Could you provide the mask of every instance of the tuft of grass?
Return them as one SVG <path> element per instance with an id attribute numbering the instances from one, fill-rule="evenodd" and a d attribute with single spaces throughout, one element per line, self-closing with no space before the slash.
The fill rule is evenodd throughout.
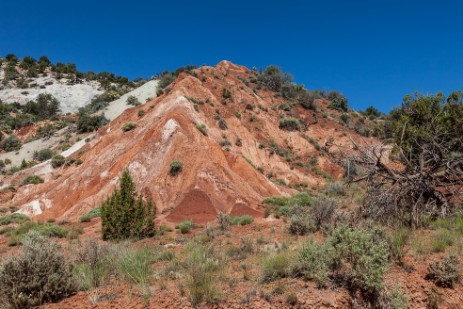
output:
<path id="1" fill-rule="evenodd" d="M 455 241 L 455 236 L 451 231 L 444 229 L 439 229 L 439 230 L 435 232 L 432 236 L 430 240 L 431 242 L 431 248 L 432 252 L 445 252 L 446 248 L 453 245 Z"/>
<path id="2" fill-rule="evenodd" d="M 262 280 L 265 282 L 273 281 L 279 278 L 284 278 L 288 276 L 290 272 L 290 257 L 286 251 L 281 251 L 277 253 L 269 256 L 264 259 L 262 263 Z"/>
<path id="3" fill-rule="evenodd" d="M 217 255 L 212 246 L 207 246 L 195 243 L 190 243 L 184 248 L 187 255 L 182 264 L 187 277 L 187 286 L 190 293 L 190 300 L 193 306 L 196 306 L 204 301 L 208 303 L 216 303 L 221 300 L 222 296 L 219 280 L 222 276 L 222 271 L 227 261 Z"/>
<path id="4" fill-rule="evenodd" d="M 154 255 L 152 251 L 146 247 L 138 249 L 134 249 L 127 246 L 122 246 L 118 251 L 117 255 L 116 266 L 118 275 L 128 283 L 137 285 L 146 302 L 151 295 L 150 286 L 154 274 L 151 265 L 154 261 Z"/>

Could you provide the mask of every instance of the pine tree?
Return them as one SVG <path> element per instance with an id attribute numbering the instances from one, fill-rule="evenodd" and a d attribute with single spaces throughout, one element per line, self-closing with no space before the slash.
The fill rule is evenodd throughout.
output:
<path id="1" fill-rule="evenodd" d="M 102 231 L 104 240 L 117 240 L 131 238 L 141 238 L 153 236 L 154 232 L 154 220 L 156 213 L 156 208 L 151 200 L 144 201 L 141 194 L 136 198 L 135 186 L 128 170 L 124 170 L 121 177 L 120 185 L 120 189 L 116 189 L 112 195 L 101 205 Z"/>

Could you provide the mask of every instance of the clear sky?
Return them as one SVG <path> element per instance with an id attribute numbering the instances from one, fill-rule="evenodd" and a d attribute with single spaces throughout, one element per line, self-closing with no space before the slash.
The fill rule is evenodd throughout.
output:
<path id="1" fill-rule="evenodd" d="M 458 0 L 422 1 L 365 0 L 311 1 L 256 1 L 250 0 L 214 1 L 173 1 L 43 0 L 0 0 L 0 55 L 14 53 L 21 57 L 46 55 L 54 62 L 74 62 L 80 70 L 109 71 L 132 78 L 149 77 L 164 70 L 172 70 L 186 64 L 213 65 L 224 59 L 250 67 L 263 68 L 270 64 L 275 64 L 292 73 L 296 82 L 305 84 L 308 89 L 338 90 L 347 96 L 352 107 L 358 110 L 373 105 L 386 112 L 400 103 L 403 96 L 416 90 L 422 93 L 434 93 L 440 89 L 447 94 L 451 91 L 463 88 L 463 2 Z"/>

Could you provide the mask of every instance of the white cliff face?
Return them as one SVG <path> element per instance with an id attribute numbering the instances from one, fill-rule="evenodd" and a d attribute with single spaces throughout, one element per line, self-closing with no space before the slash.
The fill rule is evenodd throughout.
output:
<path id="1" fill-rule="evenodd" d="M 46 93 L 53 95 L 60 103 L 61 111 L 64 114 L 77 112 L 79 108 L 89 104 L 92 98 L 104 92 L 98 81 L 84 81 L 81 83 L 71 85 L 68 79 L 62 79 L 58 80 L 51 76 L 47 76 L 45 77 L 32 78 L 28 79 L 28 85 L 35 84 L 34 87 L 22 89 L 14 87 L 6 86 L 0 87 L 0 100 L 7 103 L 17 102 L 21 104 L 26 104 L 28 101 L 36 99 L 39 94 Z"/>

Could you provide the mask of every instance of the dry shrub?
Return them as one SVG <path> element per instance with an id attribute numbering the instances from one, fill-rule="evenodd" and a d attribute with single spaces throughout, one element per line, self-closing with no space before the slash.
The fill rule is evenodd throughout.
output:
<path id="1" fill-rule="evenodd" d="M 73 275 L 72 267 L 66 260 L 57 243 L 42 236 L 37 231 L 31 231 L 26 236 L 23 241 L 24 246 L 19 254 L 5 259 L 0 266 L 0 298 L 6 299 L 12 308 L 26 308 L 38 306 L 46 302 L 57 301 L 70 295 L 76 291 L 76 285 Z"/>

